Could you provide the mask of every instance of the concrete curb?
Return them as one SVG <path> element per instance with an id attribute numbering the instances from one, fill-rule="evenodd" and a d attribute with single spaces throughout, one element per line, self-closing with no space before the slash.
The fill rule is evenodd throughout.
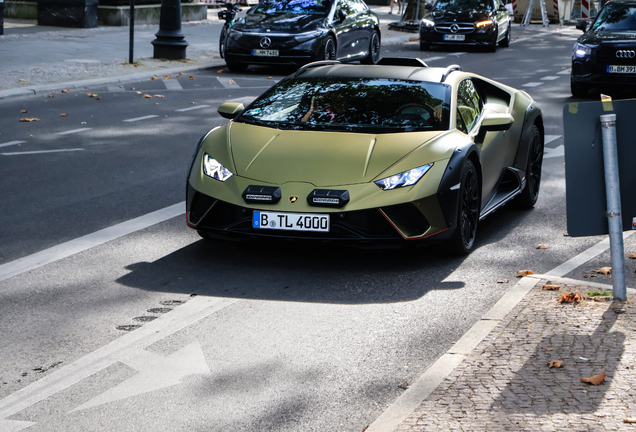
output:
<path id="1" fill-rule="evenodd" d="M 510 290 L 441 357 L 423 374 L 379 417 L 367 428 L 366 432 L 393 432 L 437 387 L 477 346 L 524 297 L 538 282 L 537 278 L 524 277 Z"/>
<path id="2" fill-rule="evenodd" d="M 58 83 L 45 84 L 23 88 L 9 89 L 0 91 L 0 99 L 16 96 L 33 95 L 41 93 L 65 89 L 74 89 L 88 86 L 108 84 L 117 84 L 137 80 L 149 79 L 155 75 L 161 76 L 180 72 L 191 71 L 221 67 L 225 67 L 225 63 L 215 62 L 210 62 L 203 64 L 194 66 L 168 69 L 160 69 L 132 74 L 92 79 L 87 80 Z"/>

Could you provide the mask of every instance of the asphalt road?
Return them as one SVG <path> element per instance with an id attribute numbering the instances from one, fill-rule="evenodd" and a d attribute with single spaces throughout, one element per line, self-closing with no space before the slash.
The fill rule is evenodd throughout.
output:
<path id="1" fill-rule="evenodd" d="M 244 74 L 233 74 L 223 68 L 109 87 L 105 85 L 46 96 L 11 98 L 0 101 L 0 197 L 0 270 L 6 273 L 24 263 L 46 259 L 40 252 L 55 247 L 52 262 L 0 280 L 0 431 L 90 430 L 190 431 L 359 431 L 374 421 L 403 391 L 399 384 L 414 381 L 479 319 L 514 284 L 517 269 L 546 273 L 598 243 L 603 237 L 573 238 L 566 235 L 562 109 L 571 99 L 567 71 L 575 32 L 515 31 L 515 43 L 494 53 L 433 51 L 421 54 L 417 42 L 384 45 L 384 55 L 423 56 L 431 66 L 455 64 L 529 92 L 545 113 L 546 145 L 540 200 L 531 212 L 506 207 L 480 223 L 475 251 L 464 259 L 441 253 L 435 248 L 412 251 L 362 251 L 335 247 L 205 242 L 186 226 L 182 214 L 186 173 L 197 139 L 211 128 L 225 122 L 215 111 L 226 100 L 250 100 L 290 71 L 254 67 Z M 580 279 L 596 268 L 610 264 L 608 253 L 581 263 L 564 276 Z M 634 260 L 627 262 L 628 286 L 636 286 Z M 635 252 L 636 241 L 630 236 L 624 248 Z M 595 281 L 611 284 L 609 276 L 595 275 Z M 19 118 L 39 118 L 32 122 L 18 122 Z M 538 243 L 549 244 L 549 249 L 536 249 Z"/>

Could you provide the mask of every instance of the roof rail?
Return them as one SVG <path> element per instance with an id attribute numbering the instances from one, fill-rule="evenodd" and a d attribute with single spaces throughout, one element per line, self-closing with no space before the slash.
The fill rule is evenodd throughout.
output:
<path id="1" fill-rule="evenodd" d="M 460 66 L 455 64 L 456 65 L 451 65 L 447 67 L 441 78 L 440 83 L 443 83 L 450 74 L 451 73 L 454 71 L 462 71 L 461 67 Z"/>
<path id="2" fill-rule="evenodd" d="M 299 68 L 294 75 L 294 77 L 296 77 L 303 73 L 308 69 L 314 67 L 325 66 L 330 65 L 341 64 L 341 62 L 336 60 L 325 60 L 321 61 L 318 61 L 310 63 L 307 64 Z"/>
<path id="3" fill-rule="evenodd" d="M 419 58 L 397 57 L 383 57 L 378 61 L 377 65 L 398 66 L 429 67 L 423 60 Z"/>

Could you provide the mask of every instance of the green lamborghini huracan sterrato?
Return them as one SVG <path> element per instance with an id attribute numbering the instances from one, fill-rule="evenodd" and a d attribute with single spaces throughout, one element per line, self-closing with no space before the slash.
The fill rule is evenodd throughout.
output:
<path id="1" fill-rule="evenodd" d="M 230 120 L 227 125 L 212 129 L 198 143 L 187 179 L 187 224 L 205 238 L 227 237 L 300 239 L 376 245 L 406 243 L 449 242 L 458 253 L 467 253 L 473 247 L 479 221 L 512 199 L 526 209 L 534 206 L 539 192 L 543 151 L 543 125 L 541 111 L 527 93 L 474 74 L 463 72 L 460 67 L 434 68 L 417 59 L 383 59 L 376 65 L 345 65 L 333 60 L 310 63 L 269 89 L 246 107 L 238 103 L 224 103 L 217 111 Z"/>

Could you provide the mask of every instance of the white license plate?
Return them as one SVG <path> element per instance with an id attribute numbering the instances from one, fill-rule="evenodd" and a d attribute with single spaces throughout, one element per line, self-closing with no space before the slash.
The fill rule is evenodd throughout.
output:
<path id="1" fill-rule="evenodd" d="M 253 211 L 253 228 L 264 229 L 290 230 L 295 231 L 329 232 L 330 222 L 329 214 L 313 214 L 291 213 Z"/>
<path id="2" fill-rule="evenodd" d="M 464 41 L 465 39 L 465 35 L 459 35 L 445 34 L 444 36 L 444 40 L 453 41 Z"/>
<path id="3" fill-rule="evenodd" d="M 256 49 L 252 50 L 252 52 L 253 56 L 273 57 L 278 57 L 279 55 L 279 50 Z"/>
<path id="4" fill-rule="evenodd" d="M 621 65 L 608 65 L 607 68 L 607 72 L 610 73 L 636 73 L 636 66 L 630 66 L 632 65 L 627 66 Z"/>

